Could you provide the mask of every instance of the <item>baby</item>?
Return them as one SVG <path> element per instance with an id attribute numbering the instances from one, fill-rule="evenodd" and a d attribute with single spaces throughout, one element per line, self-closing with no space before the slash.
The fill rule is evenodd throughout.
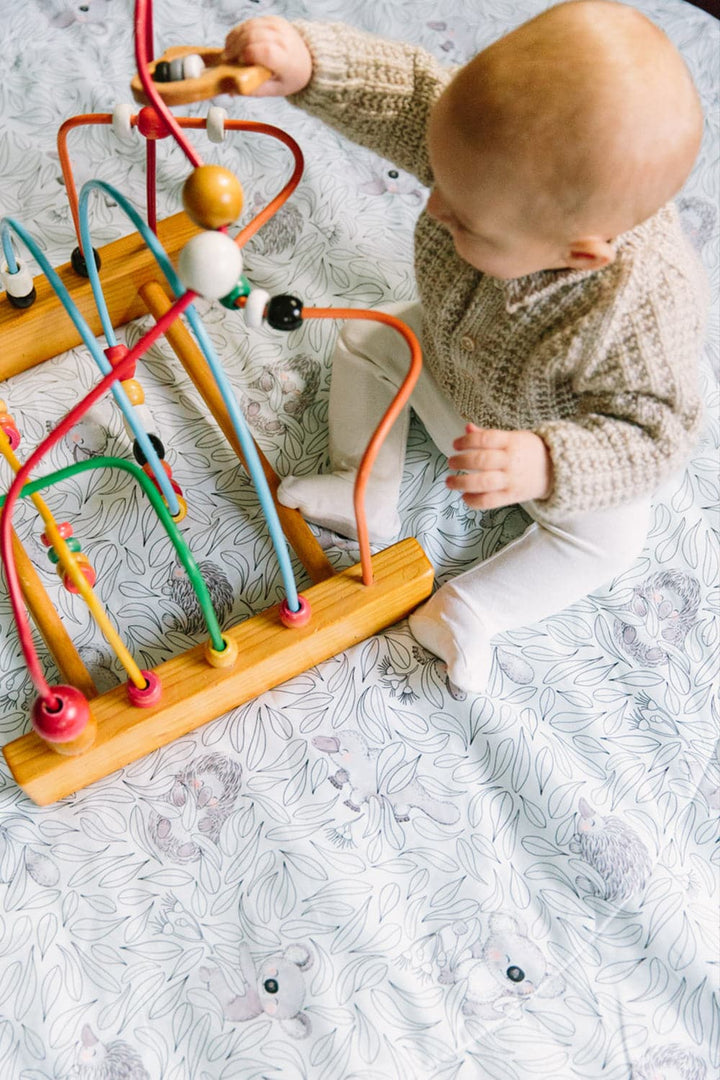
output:
<path id="1" fill-rule="evenodd" d="M 416 226 L 415 267 L 420 303 L 387 307 L 413 328 L 422 342 L 425 366 L 410 403 L 449 464 L 448 484 L 470 508 L 484 510 L 520 502 L 534 521 L 525 533 L 498 553 L 445 584 L 409 618 L 416 640 L 445 661 L 451 681 L 463 690 L 482 691 L 487 683 L 493 635 L 558 612 L 625 569 L 644 547 L 653 490 L 685 460 L 702 419 L 695 376 L 706 307 L 704 282 L 670 201 L 685 182 L 699 149 L 703 123 L 698 98 L 683 60 L 665 35 L 637 10 L 608 0 L 573 0 L 551 8 L 494 43 L 459 70 L 449 72 L 421 49 L 378 38 L 339 24 L 290 23 L 272 16 L 241 23 L 226 38 L 225 60 L 268 66 L 274 75 L 256 94 L 281 95 L 418 177 L 432 192 Z M 365 446 L 408 369 L 408 349 L 398 334 L 386 325 L 350 322 L 339 338 L 333 360 L 329 413 L 330 473 L 283 479 L 278 497 L 309 519 L 345 535 L 355 536 L 352 487 Z M 366 493 L 370 539 L 389 543 L 400 529 L 397 508 L 408 426 L 407 409 L 380 451 Z"/>

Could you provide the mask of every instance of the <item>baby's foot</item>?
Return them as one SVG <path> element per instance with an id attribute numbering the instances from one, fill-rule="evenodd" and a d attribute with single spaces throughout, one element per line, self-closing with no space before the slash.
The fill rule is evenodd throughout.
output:
<path id="1" fill-rule="evenodd" d="M 281 481 L 277 494 L 279 502 L 288 507 L 298 509 L 305 519 L 327 528 L 341 535 L 357 539 L 357 529 L 353 501 L 355 473 L 328 473 L 304 477 L 288 476 Z M 369 539 L 372 544 L 385 545 L 393 542 L 399 530 L 400 524 L 393 500 L 371 483 L 366 490 L 365 502 Z"/>
<path id="2" fill-rule="evenodd" d="M 450 584 L 444 586 L 428 601 L 409 616 L 409 627 L 416 640 L 428 650 L 446 662 L 449 680 L 461 690 L 469 692 L 481 692 L 486 688 L 492 661 L 492 650 L 481 622 L 469 606 Z"/>

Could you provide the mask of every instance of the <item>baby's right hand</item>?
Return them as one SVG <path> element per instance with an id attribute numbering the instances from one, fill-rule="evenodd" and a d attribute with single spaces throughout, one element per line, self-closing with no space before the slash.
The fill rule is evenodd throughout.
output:
<path id="1" fill-rule="evenodd" d="M 306 43 L 296 29 L 286 19 L 276 16 L 261 16 L 249 20 L 237 26 L 228 34 L 222 56 L 223 63 L 235 63 L 246 66 L 261 65 L 272 71 L 272 77 L 264 82 L 253 92 L 253 96 L 286 96 L 300 91 L 308 84 L 312 75 L 312 59 Z"/>

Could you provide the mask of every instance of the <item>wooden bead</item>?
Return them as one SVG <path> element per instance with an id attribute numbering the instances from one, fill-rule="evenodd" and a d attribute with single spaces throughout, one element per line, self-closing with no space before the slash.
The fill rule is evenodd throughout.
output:
<path id="1" fill-rule="evenodd" d="M 178 260 L 178 273 L 185 287 L 208 299 L 219 299 L 231 291 L 237 283 L 242 271 L 242 255 L 234 241 L 227 235 L 217 231 L 206 231 L 192 238 L 183 247 Z"/>
<path id="2" fill-rule="evenodd" d="M 205 65 L 201 57 L 197 54 L 187 54 L 183 59 L 183 79 L 192 79 L 199 78 L 205 69 Z"/>
<path id="3" fill-rule="evenodd" d="M 201 165 L 194 169 L 185 182 L 182 195 L 183 205 L 188 216 L 199 226 L 209 229 L 218 229 L 234 222 L 239 216 L 243 206 L 243 192 L 239 180 L 231 171 L 221 166 L 213 165 Z"/>
<path id="4" fill-rule="evenodd" d="M 97 724 L 91 713 L 87 699 L 80 691 L 70 685 L 62 685 L 51 688 L 56 700 L 48 702 L 40 698 L 34 704 L 32 712 L 32 726 L 39 737 L 56 752 L 66 755 L 79 754 L 93 744 L 97 731 Z"/>
<path id="5" fill-rule="evenodd" d="M 218 144 L 223 142 L 226 134 L 225 127 L 225 122 L 228 117 L 227 111 L 223 107 L 212 105 L 208 110 L 206 121 L 206 132 L 210 141 Z"/>
<path id="6" fill-rule="evenodd" d="M 112 115 L 112 130 L 115 136 L 122 142 L 128 144 L 136 142 L 136 134 L 133 128 L 132 121 L 134 114 L 133 108 L 130 104 L 122 103 L 115 106 Z"/>
<path id="7" fill-rule="evenodd" d="M 126 393 L 131 404 L 135 406 L 144 404 L 145 396 L 142 385 L 136 379 L 128 379 L 121 382 L 121 384 Z"/>

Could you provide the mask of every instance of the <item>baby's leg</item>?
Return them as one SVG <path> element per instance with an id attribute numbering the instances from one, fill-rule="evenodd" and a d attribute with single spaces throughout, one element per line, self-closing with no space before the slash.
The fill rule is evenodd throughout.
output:
<path id="1" fill-rule="evenodd" d="M 290 476 L 284 478 L 278 489 L 278 499 L 284 505 L 299 509 L 305 518 L 346 536 L 357 538 L 353 500 L 354 484 L 360 462 L 371 437 L 409 370 L 410 353 L 404 338 L 389 325 L 358 320 L 348 322 L 338 340 L 333 358 L 329 410 L 329 442 L 330 472 L 306 477 Z M 389 433 L 378 454 L 366 489 L 365 506 L 371 543 L 384 544 L 393 541 L 400 527 L 397 506 L 405 456 L 409 417 L 407 406 Z M 444 415 L 452 410 L 428 372 L 422 371 L 410 403 L 422 417 Z M 404 321 L 421 338 L 421 310 L 418 304 L 394 304 L 383 309 Z M 463 420 L 452 412 L 453 436 L 463 433 Z M 426 423 L 432 437 L 436 437 L 431 425 Z"/>
<path id="2" fill-rule="evenodd" d="M 535 519 L 523 535 L 484 562 L 445 584 L 409 618 L 410 628 L 417 641 L 447 662 L 449 679 L 462 690 L 479 692 L 485 689 L 492 659 L 490 640 L 499 632 L 534 623 L 558 612 L 604 584 L 627 567 L 643 548 L 649 525 L 649 500 L 643 499 L 620 507 L 589 513 L 567 515 L 562 522 L 548 520 L 537 502 L 524 506 Z"/>

